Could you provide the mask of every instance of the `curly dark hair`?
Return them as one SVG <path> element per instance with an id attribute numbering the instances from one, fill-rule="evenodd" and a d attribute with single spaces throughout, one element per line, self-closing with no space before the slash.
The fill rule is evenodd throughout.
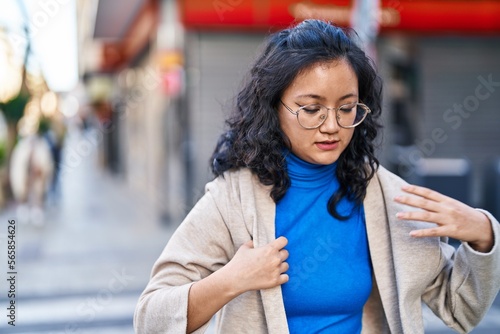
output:
<path id="1" fill-rule="evenodd" d="M 217 177 L 228 170 L 243 167 L 249 168 L 259 179 L 263 185 L 273 185 L 270 196 L 277 203 L 285 194 L 290 185 L 284 153 L 290 146 L 289 140 L 281 130 L 277 111 L 282 95 L 299 73 L 318 63 L 325 63 L 340 59 L 345 60 L 350 64 L 358 79 L 359 99 L 371 109 L 365 120 L 355 128 L 352 140 L 339 158 L 336 173 L 340 186 L 337 192 L 332 195 L 328 203 L 328 210 L 331 215 L 342 220 L 349 218 L 338 214 L 337 205 L 344 196 L 361 206 L 366 193 L 367 184 L 380 164 L 374 154 L 374 141 L 381 126 L 378 121 L 381 111 L 382 83 L 374 68 L 373 62 L 365 54 L 347 35 L 346 31 L 327 22 L 319 20 L 306 20 L 296 26 L 270 35 L 264 49 L 251 69 L 242 89 L 237 96 L 235 106 L 230 117 L 226 122 L 228 129 L 220 138 L 211 159 L 213 172 Z"/>

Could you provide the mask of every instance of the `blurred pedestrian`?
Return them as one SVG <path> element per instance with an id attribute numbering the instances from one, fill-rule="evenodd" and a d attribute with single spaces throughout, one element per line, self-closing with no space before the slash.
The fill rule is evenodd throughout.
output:
<path id="1" fill-rule="evenodd" d="M 51 179 L 50 186 L 48 192 L 49 196 L 54 204 L 58 202 L 60 198 L 60 182 L 59 178 L 61 166 L 63 149 L 66 130 L 63 120 L 59 117 L 53 117 L 49 122 L 47 130 L 42 132 L 43 139 L 45 139 L 49 146 L 53 163 L 53 173 Z"/>
<path id="2" fill-rule="evenodd" d="M 26 223 L 30 222 L 36 225 L 43 225 L 45 218 L 45 211 L 44 206 L 47 193 L 52 181 L 54 170 L 54 163 L 50 146 L 44 136 L 47 129 L 44 123 L 41 123 L 37 133 L 21 138 L 15 146 L 11 156 L 10 175 L 10 181 L 13 194 L 17 204 L 17 217 L 19 221 Z"/>
<path id="3" fill-rule="evenodd" d="M 381 82 L 371 62 L 342 29 L 319 20 L 307 20 L 294 27 L 271 35 L 238 96 L 232 117 L 227 121 L 228 129 L 221 137 L 214 152 L 212 169 L 217 178 L 206 186 L 206 192 L 174 234 L 154 266 L 150 282 L 140 298 L 135 315 L 135 328 L 138 333 L 203 333 L 211 317 L 218 312 L 217 332 L 225 333 L 424 333 L 421 304 L 422 300 L 449 326 L 459 332 L 467 332 L 477 325 L 492 303 L 500 287 L 499 222 L 486 211 L 478 210 L 429 189 L 410 185 L 380 166 L 374 154 L 374 141 L 377 136 L 381 111 Z M 446 236 L 462 240 L 462 245 L 456 250 L 446 243 Z"/>

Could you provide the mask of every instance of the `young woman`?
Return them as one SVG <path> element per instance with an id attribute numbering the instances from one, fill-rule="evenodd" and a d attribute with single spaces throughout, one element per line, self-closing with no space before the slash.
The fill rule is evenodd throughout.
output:
<path id="1" fill-rule="evenodd" d="M 228 131 L 221 136 L 213 156 L 214 181 L 207 184 L 206 192 L 174 234 L 153 268 L 151 280 L 140 298 L 135 315 L 135 328 L 138 333 L 202 333 L 218 310 L 217 331 L 224 333 L 423 333 L 422 300 L 447 324 L 459 332 L 470 332 L 488 310 L 500 287 L 499 223 L 487 212 L 478 210 L 429 189 L 410 185 L 381 167 L 373 154 L 381 107 L 381 82 L 369 60 L 341 29 L 322 21 L 307 20 L 294 27 L 271 35 L 264 50 L 251 70 L 247 82 L 239 94 L 233 115 L 228 121 Z M 445 243 L 448 236 L 464 241 L 457 250 Z"/>

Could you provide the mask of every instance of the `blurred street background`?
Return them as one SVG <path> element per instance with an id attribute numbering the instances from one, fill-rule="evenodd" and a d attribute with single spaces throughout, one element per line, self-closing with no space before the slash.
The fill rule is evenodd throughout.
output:
<path id="1" fill-rule="evenodd" d="M 132 333 L 132 315 L 138 298 L 148 281 L 152 265 L 179 223 L 203 193 L 205 183 L 210 180 L 209 159 L 241 82 L 267 34 L 307 18 L 321 18 L 356 30 L 359 42 L 374 61 L 384 81 L 383 133 L 377 154 L 382 164 L 408 181 L 427 186 L 500 217 L 500 1 L 488 0 L 313 0 L 210 0 L 1 0 L 0 5 L 0 272 L 0 333 Z M 16 225 L 16 326 L 9 326 L 8 263 L 9 226 Z M 500 334 L 500 297 L 473 334 Z M 425 309 L 426 334 L 453 333 Z"/>

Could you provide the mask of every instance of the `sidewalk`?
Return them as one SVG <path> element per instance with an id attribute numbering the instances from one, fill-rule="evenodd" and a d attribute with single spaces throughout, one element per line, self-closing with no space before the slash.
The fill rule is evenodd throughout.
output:
<path id="1" fill-rule="evenodd" d="M 134 194 L 122 180 L 116 179 L 97 168 L 97 148 L 91 145 L 89 153 L 63 178 L 61 185 L 62 194 L 59 203 L 50 206 L 46 213 L 46 222 L 42 227 L 17 222 L 16 230 L 17 246 L 16 327 L 8 326 L 6 318 L 8 301 L 3 282 L 0 298 L 1 314 L 0 333 L 133 333 L 132 324 L 133 311 L 139 296 L 148 281 L 152 266 L 174 229 L 161 226 L 158 217 L 147 202 Z M 6 240 L 8 219 L 17 219 L 14 208 L 9 208 L 0 213 L 0 237 L 2 248 L 0 267 L 5 276 L 7 271 Z M 83 142 L 83 134 L 73 134 L 67 139 L 69 147 Z"/>

